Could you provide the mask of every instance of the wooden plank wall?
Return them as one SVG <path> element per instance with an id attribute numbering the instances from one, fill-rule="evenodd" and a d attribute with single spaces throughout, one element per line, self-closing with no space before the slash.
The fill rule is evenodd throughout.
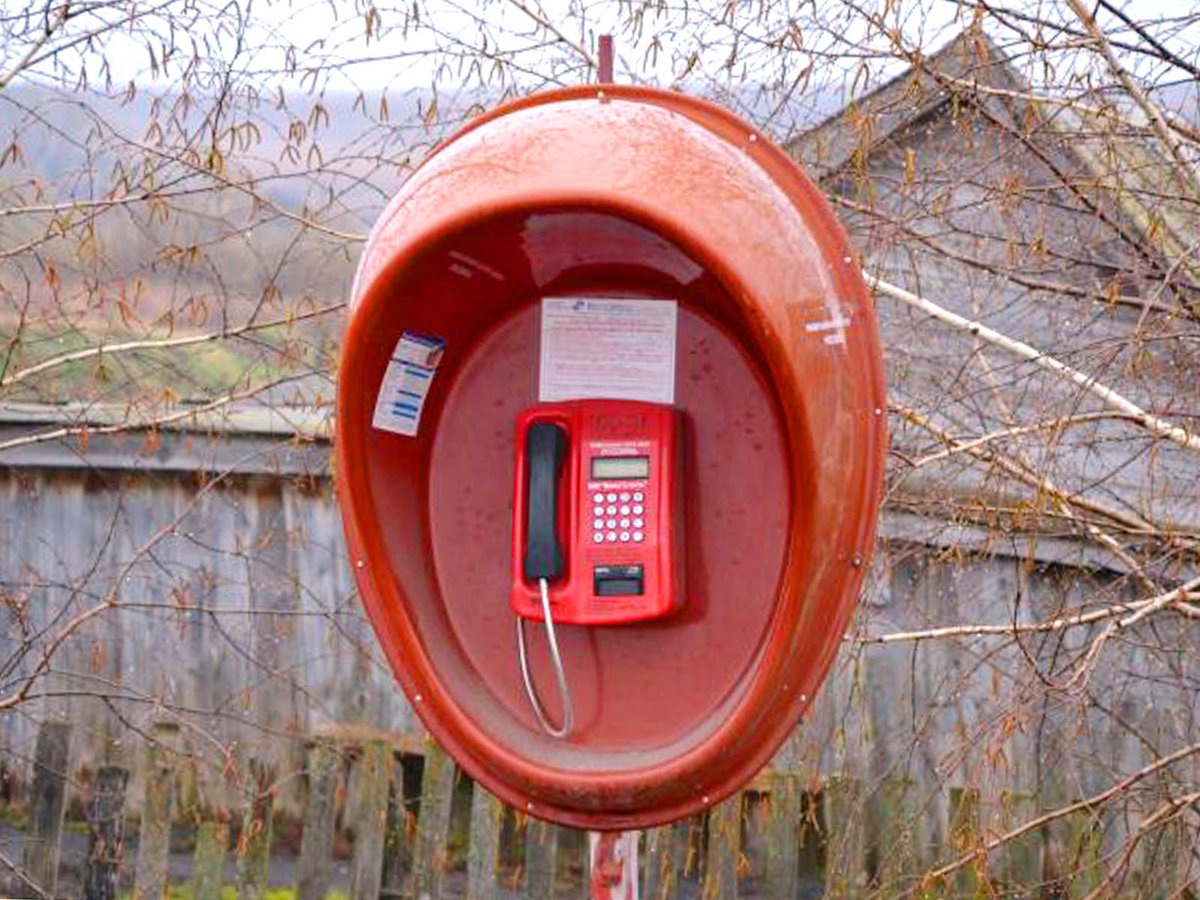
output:
<path id="1" fill-rule="evenodd" d="M 17 806 L 36 779 L 39 722 L 70 722 L 74 779 L 66 789 L 78 804 L 86 802 L 97 772 L 111 766 L 128 771 L 127 806 L 141 816 L 150 800 L 190 827 L 208 824 L 210 857 L 222 827 L 240 835 L 249 789 L 240 774 L 253 758 L 272 770 L 271 808 L 307 824 L 324 844 L 332 807 L 309 808 L 306 743 L 314 734 L 366 749 L 338 757 L 356 772 L 380 738 L 412 759 L 425 755 L 423 733 L 380 659 L 354 596 L 336 509 L 325 484 L 246 478 L 197 496 L 193 486 L 168 478 L 0 473 L 0 552 L 10 594 L 27 597 L 32 629 L 92 602 L 120 576 L 122 608 L 70 642 L 40 697 L 0 720 L 0 763 Z M 819 878 L 848 895 L 914 879 L 956 850 L 963 852 L 1045 810 L 1091 795 L 1197 735 L 1195 627 L 1176 618 L 1156 619 L 1153 642 L 1129 634 L 1092 674 L 1084 690 L 1068 690 L 1072 665 L 1095 630 L 1028 636 L 1018 644 L 986 637 L 871 646 L 849 641 L 816 705 L 755 790 L 703 820 L 653 832 L 643 851 L 657 866 L 649 881 L 669 892 L 685 882 L 711 893 Z M 866 635 L 959 622 L 999 623 L 1044 621 L 1065 608 L 1132 597 L 1121 578 L 1007 555 L 970 555 L 892 541 L 879 554 L 855 630 Z M 1156 792 L 1132 792 L 1113 808 L 1063 819 L 989 856 L 985 871 L 959 870 L 951 881 L 963 890 L 987 881 L 1026 887 L 1062 881 L 1092 858 L 1111 862 L 1159 800 L 1199 780 L 1194 758 L 1156 780 Z M 507 836 L 526 827 L 483 799 L 472 814 L 470 796 L 453 804 L 436 794 L 384 812 L 393 834 L 362 859 L 361 885 L 371 889 L 376 858 L 383 857 L 379 892 L 398 890 L 399 872 L 416 871 L 424 890 L 438 890 L 437 850 L 456 814 L 473 820 L 503 870 L 547 872 L 547 848 L 514 851 Z M 145 735 L 154 735 L 163 710 L 181 710 L 172 797 L 158 792 Z M 1180 816 L 1137 847 L 1137 860 L 1157 855 L 1180 870 L 1195 821 Z M 127 562 L 177 515 L 175 531 L 126 571 Z M 306 896 L 320 896 L 329 875 L 319 867 L 306 874 Z M 477 861 L 474 882 L 483 893 L 494 890 L 487 861 Z M 427 778 L 456 781 L 433 755 Z M 243 884 L 254 890 L 256 872 L 247 867 Z M 115 695 L 115 703 L 97 702 L 97 691 Z"/>

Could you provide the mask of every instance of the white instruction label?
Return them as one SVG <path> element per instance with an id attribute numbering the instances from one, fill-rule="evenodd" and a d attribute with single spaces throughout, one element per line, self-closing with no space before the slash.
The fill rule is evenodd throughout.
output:
<path id="1" fill-rule="evenodd" d="M 598 297 L 576 297 L 568 298 L 545 298 L 542 302 L 539 395 L 541 402 L 593 398 L 626 399 L 668 404 L 674 403 L 677 308 L 676 301 Z"/>
<path id="2" fill-rule="evenodd" d="M 444 350 L 444 341 L 438 338 L 405 331 L 397 342 L 382 381 L 377 398 L 372 423 L 375 428 L 408 436 L 415 436 L 418 430 L 421 413 L 437 367 Z"/>

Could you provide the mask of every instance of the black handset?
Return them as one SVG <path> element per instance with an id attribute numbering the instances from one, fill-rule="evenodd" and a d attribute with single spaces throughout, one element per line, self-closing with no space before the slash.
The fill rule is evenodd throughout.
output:
<path id="1" fill-rule="evenodd" d="M 523 563 L 524 577 L 532 583 L 543 577 L 552 582 L 562 575 L 564 560 L 557 529 L 558 491 L 561 468 L 566 456 L 567 438 L 565 428 L 555 423 L 536 423 L 526 431 L 525 455 L 528 468 L 527 495 L 528 499 L 526 542 Z"/>

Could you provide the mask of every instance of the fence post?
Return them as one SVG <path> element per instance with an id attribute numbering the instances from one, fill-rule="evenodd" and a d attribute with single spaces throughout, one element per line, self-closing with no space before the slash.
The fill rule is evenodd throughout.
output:
<path id="1" fill-rule="evenodd" d="M 912 888 L 919 875 L 924 857 L 922 839 L 921 814 L 916 795 L 917 788 L 913 779 L 903 776 L 890 776 L 883 779 L 866 805 L 870 822 L 867 832 L 877 858 L 877 870 L 874 876 L 884 893 L 890 896 L 900 896 Z"/>
<path id="2" fill-rule="evenodd" d="M 496 900 L 498 888 L 497 860 L 503 813 L 502 804 L 477 781 L 472 787 L 472 800 L 470 822 L 468 866 L 467 900 Z"/>
<path id="3" fill-rule="evenodd" d="M 60 843 L 64 814 L 71 725 L 61 720 L 46 720 L 41 723 L 35 748 L 34 771 L 30 809 L 30 831 L 26 841 L 23 857 L 24 874 L 44 894 L 52 897 L 56 894 L 60 852 Z"/>
<path id="4" fill-rule="evenodd" d="M 999 850 L 998 868 L 1007 889 L 1017 894 L 1034 891 L 1042 879 L 1042 857 L 1043 837 L 1040 831 L 1035 830 L 1009 842 Z M 1000 819 L 1002 829 L 1007 830 L 1035 817 L 1038 812 L 1037 800 L 1032 794 L 1004 791 L 1000 799 Z"/>
<path id="5" fill-rule="evenodd" d="M 799 845 L 804 813 L 803 793 L 798 776 L 790 773 L 777 773 L 771 781 L 766 826 L 765 892 L 768 897 L 793 898 L 799 893 Z"/>
<path id="6" fill-rule="evenodd" d="M 431 739 L 426 744 L 422 780 L 421 799 L 413 857 L 412 880 L 414 897 L 418 900 L 437 900 L 441 897 L 455 775 L 454 763 Z"/>
<path id="7" fill-rule="evenodd" d="M 87 821 L 89 832 L 89 849 L 83 888 L 83 900 L 116 900 L 118 893 L 118 879 L 124 841 L 124 802 L 129 773 L 122 767 L 106 766 L 99 769 L 93 794 L 87 810 Z"/>
<path id="8" fill-rule="evenodd" d="M 225 861 L 228 849 L 230 830 L 230 823 L 227 816 L 218 816 L 202 822 L 197 826 L 192 885 L 192 900 L 220 900 L 225 871 Z"/>
<path id="9" fill-rule="evenodd" d="M 740 791 L 711 809 L 709 817 L 709 833 L 702 893 L 703 900 L 734 900 L 737 896 L 737 865 L 739 856 L 743 797 Z"/>
<path id="10" fill-rule="evenodd" d="M 642 884 L 642 895 L 648 900 L 674 900 L 681 895 L 680 889 L 688 859 L 688 823 L 684 821 L 652 829 L 646 832 L 645 868 Z"/>
<path id="11" fill-rule="evenodd" d="M 976 850 L 980 840 L 980 795 L 977 789 L 969 787 L 953 787 L 949 793 L 949 819 L 950 829 L 949 852 L 955 858 Z M 947 892 L 952 896 L 971 897 L 988 895 L 992 888 L 988 882 L 985 865 L 973 862 L 953 873 Z"/>
<path id="12" fill-rule="evenodd" d="M 407 768 L 405 754 L 394 755 L 393 772 L 389 792 L 383 866 L 380 895 L 385 900 L 398 900 L 405 897 L 405 878 L 411 867 L 412 848 L 415 818 L 411 804 L 410 790 L 406 786 Z"/>
<path id="13" fill-rule="evenodd" d="M 525 831 L 525 888 L 524 895 L 527 900 L 552 900 L 555 886 L 558 843 L 558 828 L 546 822 L 528 818 Z"/>
<path id="14" fill-rule="evenodd" d="M 336 792 L 340 763 L 340 753 L 327 743 L 313 743 L 307 753 L 307 783 L 308 789 L 301 840 L 298 882 L 298 900 L 322 900 L 328 892 L 332 879 L 332 858 L 336 809 Z"/>
<path id="15" fill-rule="evenodd" d="M 244 808 L 241 832 L 239 836 L 236 887 L 238 900 L 260 900 L 265 896 L 268 885 L 270 845 L 272 836 L 273 790 L 274 772 L 272 766 L 253 758 L 248 763 L 244 786 Z"/>
<path id="16" fill-rule="evenodd" d="M 178 727 L 174 722 L 155 722 L 146 755 L 147 765 L 142 815 L 139 833 L 134 892 L 134 900 L 161 900 L 166 894 L 168 886 L 168 872 L 170 829 L 173 816 L 176 739 L 178 735 Z"/>
<path id="17" fill-rule="evenodd" d="M 368 742 L 357 764 L 357 772 L 354 781 L 359 798 L 355 804 L 358 820 L 354 827 L 354 850 L 351 895 L 352 900 L 378 900 L 382 876 L 384 844 L 386 835 L 388 798 L 393 766 L 393 753 L 389 743 L 382 740 L 373 740 Z"/>
<path id="18" fill-rule="evenodd" d="M 867 866 L 862 804 L 858 781 L 844 776 L 835 776 L 828 779 L 821 793 L 824 826 L 826 898 L 859 898 L 867 892 Z"/>

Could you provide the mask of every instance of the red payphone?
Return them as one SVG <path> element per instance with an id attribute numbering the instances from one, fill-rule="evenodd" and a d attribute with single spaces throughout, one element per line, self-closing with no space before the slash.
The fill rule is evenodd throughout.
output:
<path id="1" fill-rule="evenodd" d="M 681 437 L 681 414 L 669 406 L 638 401 L 594 399 L 540 404 L 524 411 L 518 418 L 514 483 L 511 605 L 517 617 L 519 659 L 528 697 L 544 730 L 559 738 L 570 733 L 572 711 L 553 624 L 614 625 L 661 618 L 683 605 Z M 529 670 L 523 619 L 543 620 L 564 708 L 562 725 L 553 726 L 539 703 Z"/>
<path id="2" fill-rule="evenodd" d="M 682 494 L 677 470 L 680 466 L 680 413 L 671 407 L 644 402 L 609 400 L 581 400 L 537 405 L 518 417 L 514 495 L 512 608 L 518 616 L 541 620 L 538 580 L 546 579 L 555 622 L 588 625 L 619 624 L 663 617 L 683 605 L 681 552 Z"/>

